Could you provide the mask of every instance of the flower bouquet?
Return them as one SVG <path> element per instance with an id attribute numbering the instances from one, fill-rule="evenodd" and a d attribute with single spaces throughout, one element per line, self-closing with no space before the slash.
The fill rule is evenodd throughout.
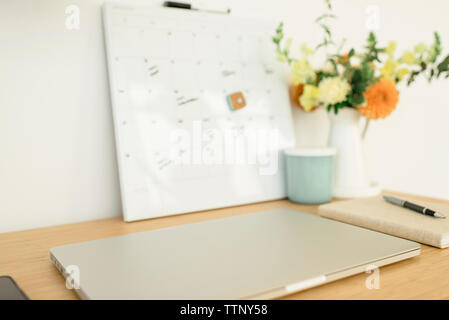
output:
<path id="1" fill-rule="evenodd" d="M 403 82 L 410 86 L 418 76 L 423 76 L 430 82 L 435 79 L 449 77 L 449 55 L 442 58 L 442 46 L 439 34 L 435 31 L 433 42 L 429 45 L 420 43 L 396 57 L 396 42 L 392 41 L 385 46 L 380 46 L 374 32 L 369 32 L 365 46 L 360 50 L 351 48 L 342 54 L 346 40 L 335 43 L 329 23 L 334 17 L 330 0 L 325 0 L 327 11 L 320 16 L 315 21 L 323 31 L 324 36 L 321 42 L 313 48 L 304 43 L 300 47 L 301 55 L 298 59 L 291 56 L 290 51 L 292 39 L 284 39 L 283 22 L 279 25 L 272 39 L 276 47 L 276 53 L 279 60 L 291 66 L 291 76 L 293 84 L 290 91 L 291 97 L 297 106 L 308 112 L 323 107 L 330 111 L 331 125 L 329 144 L 337 149 L 335 184 L 335 196 L 342 197 L 368 196 L 379 192 L 379 189 L 370 185 L 364 167 L 361 140 L 365 135 L 370 120 L 387 118 L 396 107 L 399 100 L 398 83 Z M 314 67 L 311 61 L 320 51 L 324 51 L 324 61 L 320 67 Z M 361 117 L 366 117 L 365 128 L 360 136 L 359 127 Z"/>

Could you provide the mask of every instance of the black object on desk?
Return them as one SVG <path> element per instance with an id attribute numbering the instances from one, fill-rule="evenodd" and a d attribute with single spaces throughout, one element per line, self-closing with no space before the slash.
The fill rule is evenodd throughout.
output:
<path id="1" fill-rule="evenodd" d="M 29 299 L 23 291 L 19 288 L 17 284 L 13 279 L 12 277 L 8 276 L 0 276 L 0 300 L 29 300 Z"/>
<path id="2" fill-rule="evenodd" d="M 411 210 L 421 214 L 427 215 L 438 218 L 445 218 L 445 215 L 442 214 L 434 211 L 425 207 L 420 206 L 416 204 L 395 197 L 389 196 L 383 196 L 384 199 L 388 202 Z"/>

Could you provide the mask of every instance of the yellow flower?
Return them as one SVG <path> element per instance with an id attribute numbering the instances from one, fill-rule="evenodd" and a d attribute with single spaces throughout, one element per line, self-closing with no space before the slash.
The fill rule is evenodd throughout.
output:
<path id="1" fill-rule="evenodd" d="M 318 98 L 319 90 L 316 86 L 309 84 L 304 85 L 304 90 L 299 100 L 300 104 L 301 104 L 305 111 L 311 111 L 318 103 Z"/>
<path id="2" fill-rule="evenodd" d="M 309 62 L 304 58 L 295 62 L 293 65 L 291 73 L 292 73 L 292 79 L 294 84 L 297 85 L 300 83 L 306 83 L 312 81 L 314 81 L 316 76 L 315 72 Z"/>
<path id="3" fill-rule="evenodd" d="M 392 79 L 397 67 L 400 64 L 391 57 L 389 57 L 385 62 L 385 63 L 381 69 L 380 68 L 380 72 L 383 77 Z"/>
<path id="4" fill-rule="evenodd" d="M 414 52 L 419 55 L 421 55 L 427 51 L 427 45 L 423 43 L 421 43 L 414 46 Z"/>
<path id="5" fill-rule="evenodd" d="M 402 62 L 408 65 L 412 65 L 416 63 L 417 59 L 414 53 L 410 51 L 405 51 L 401 59 L 401 63 Z"/>
<path id="6" fill-rule="evenodd" d="M 388 45 L 385 50 L 387 54 L 388 54 L 392 55 L 396 49 L 397 45 L 398 44 L 394 41 L 390 41 Z"/>
<path id="7" fill-rule="evenodd" d="M 411 72 L 409 69 L 405 68 L 400 68 L 402 69 L 397 70 L 397 77 L 399 80 L 400 81 L 408 74 L 412 73 Z"/>
<path id="8" fill-rule="evenodd" d="M 302 43 L 300 47 L 300 49 L 304 56 L 306 56 L 310 55 L 314 53 L 314 50 L 308 47 L 309 46 L 305 43 Z"/>
<path id="9" fill-rule="evenodd" d="M 327 78 L 321 81 L 319 85 L 319 94 L 318 94 L 320 102 L 322 102 L 326 105 L 334 104 L 345 100 L 347 95 L 351 89 L 351 87 L 347 80 L 343 79 L 339 77 L 333 77 L 331 78 Z"/>

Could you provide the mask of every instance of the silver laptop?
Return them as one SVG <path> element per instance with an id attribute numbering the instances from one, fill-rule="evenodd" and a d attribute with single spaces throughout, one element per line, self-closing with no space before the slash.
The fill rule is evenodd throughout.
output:
<path id="1" fill-rule="evenodd" d="M 244 215 L 156 230 L 51 248 L 51 259 L 57 267 L 72 283 L 81 298 L 90 299 L 201 299 L 276 298 L 365 271 L 369 268 L 378 267 L 419 255 L 421 246 L 414 242 L 289 209 L 281 209 Z"/>

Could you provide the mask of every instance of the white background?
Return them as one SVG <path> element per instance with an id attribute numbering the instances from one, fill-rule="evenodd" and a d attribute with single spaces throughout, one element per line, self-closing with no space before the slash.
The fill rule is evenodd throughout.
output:
<path id="1" fill-rule="evenodd" d="M 1 0 L 0 8 L 0 232 L 118 216 L 122 213 L 109 98 L 100 9 L 102 0 Z M 372 173 L 384 188 L 449 199 L 449 108 L 448 97 L 449 81 L 440 81 L 431 85 L 419 80 L 412 88 L 401 88 L 400 101 L 397 109 L 390 118 L 373 124 L 367 138 L 367 147 Z M 402 0 L 388 1 L 336 0 L 334 4 L 338 20 L 333 29 L 336 35 L 344 35 L 353 46 L 361 48 L 366 37 L 366 7 L 375 4 L 380 8 L 380 29 L 377 33 L 382 43 L 397 39 L 400 51 L 424 40 L 431 41 L 433 30 L 439 30 L 446 49 L 449 53 L 449 3 L 445 0 L 413 1 Z M 324 7 L 322 1 L 250 0 L 215 1 L 201 1 L 209 6 L 225 4 L 233 9 L 233 14 L 240 16 L 261 16 L 285 22 L 287 34 L 300 42 L 305 41 L 315 44 L 321 39 L 321 30 L 312 23 Z M 328 123 L 325 112 L 307 114 L 297 111 L 294 116 L 298 125 L 297 138 L 300 145 L 325 144 Z M 81 29 L 77 31 L 65 29 L 65 9 L 70 3 L 80 7 Z M 139 1 L 143 3 L 160 3 L 160 1 Z"/>

